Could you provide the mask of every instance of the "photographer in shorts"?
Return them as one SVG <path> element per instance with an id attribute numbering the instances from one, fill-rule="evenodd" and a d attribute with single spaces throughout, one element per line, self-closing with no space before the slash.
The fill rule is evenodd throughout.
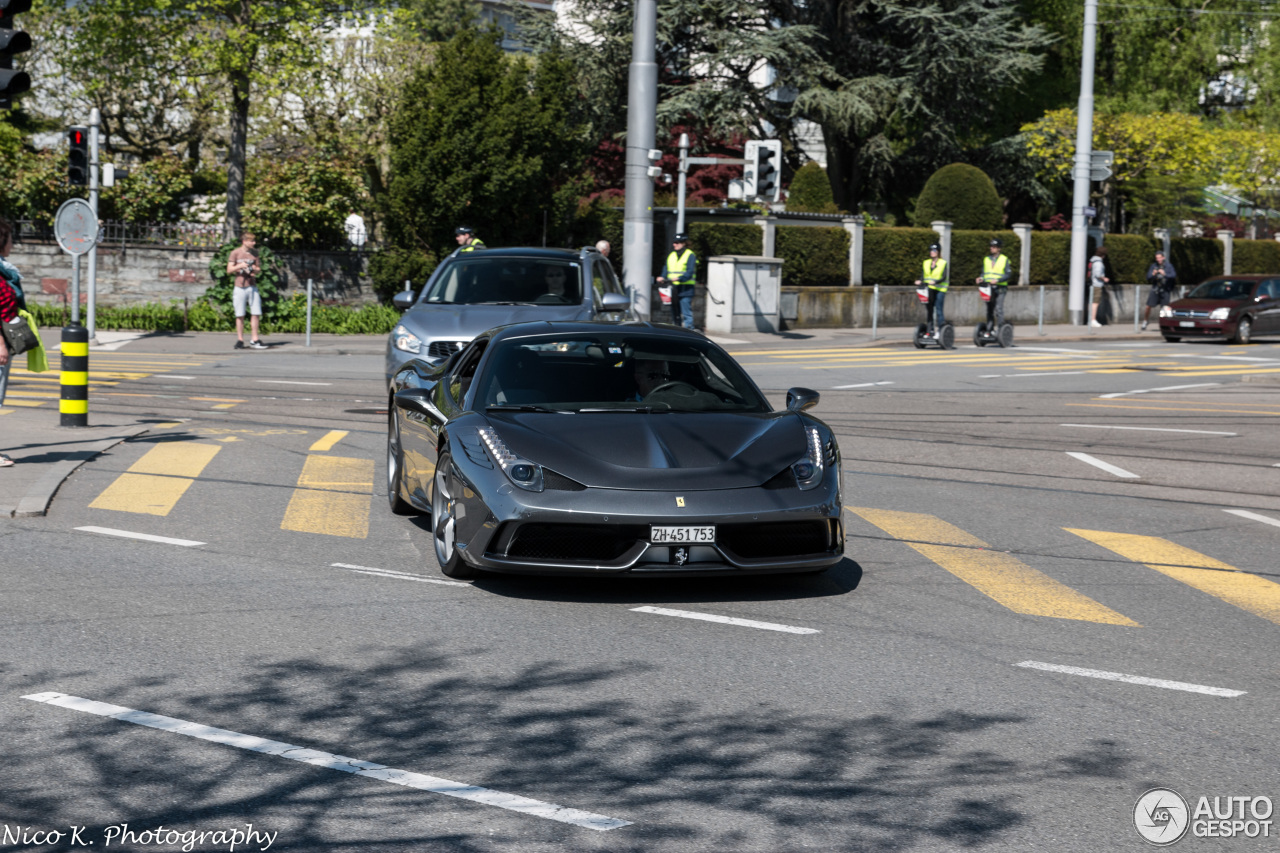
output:
<path id="1" fill-rule="evenodd" d="M 1169 304 L 1176 281 L 1176 272 L 1173 266 L 1167 259 L 1163 251 L 1156 251 L 1155 260 L 1150 266 L 1147 273 L 1147 281 L 1151 287 L 1148 295 L 1141 328 L 1144 332 L 1148 328 L 1149 316 L 1153 307 Z"/>
<path id="2" fill-rule="evenodd" d="M 241 245 L 232 251 L 228 258 L 227 273 L 234 276 L 233 299 L 237 339 L 234 349 L 245 348 L 244 334 L 244 318 L 246 313 L 250 314 L 251 338 L 248 347 L 254 349 L 264 349 L 268 348 L 259 340 L 259 328 L 262 311 L 262 301 L 256 284 L 261 268 L 256 250 L 256 236 L 250 232 L 242 234 Z"/>

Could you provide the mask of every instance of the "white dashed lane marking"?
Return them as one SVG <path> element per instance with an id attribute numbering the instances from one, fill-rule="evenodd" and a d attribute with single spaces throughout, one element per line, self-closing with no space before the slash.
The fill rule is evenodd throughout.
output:
<path id="1" fill-rule="evenodd" d="M 1067 452 L 1067 455 L 1121 478 L 1139 478 L 1139 475 L 1135 474 L 1089 455 L 1081 452 Z"/>
<path id="2" fill-rule="evenodd" d="M 27 700 L 56 706 L 247 750 L 257 752 L 420 790 L 444 795 L 598 831 L 605 831 L 629 825 L 627 821 L 455 781 L 393 768 L 383 765 L 169 717 L 55 692 L 24 695 Z"/>
<path id="3" fill-rule="evenodd" d="M 468 583 L 431 578 L 383 569 L 356 565 L 352 564 L 335 563 L 331 566 L 347 569 L 357 573 L 409 581 L 431 583 L 450 586 L 468 587 L 472 585 Z"/>
<path id="4" fill-rule="evenodd" d="M 816 634 L 821 632 L 815 629 L 791 626 L 773 623 L 681 610 L 646 606 L 631 608 L 632 611 L 690 619 L 787 633 L 800 634 Z"/>
<path id="5" fill-rule="evenodd" d="M 1140 676 L 1032 661 L 1025 661 L 1015 665 L 1020 667 L 1120 682 L 1229 698 L 1245 695 L 1246 691 L 1229 689 Z"/>
<path id="6" fill-rule="evenodd" d="M 187 547 L 195 547 L 207 544 L 205 542 L 160 536 L 142 533 L 92 526 L 75 527 L 76 530 L 103 535 L 141 540 Z"/>
<path id="7" fill-rule="evenodd" d="M 1100 424 L 1083 424 L 1067 423 L 1059 425 L 1065 427 L 1143 431 L 1148 431 L 1229 436 L 1239 435 L 1234 432 L 1215 431 L 1184 429 L 1123 426 Z"/>
<path id="8" fill-rule="evenodd" d="M 1225 512 L 1244 518 L 1270 525 L 1280 527 L 1280 520 L 1276 519 L 1249 511 L 1240 509 L 1224 509 Z"/>

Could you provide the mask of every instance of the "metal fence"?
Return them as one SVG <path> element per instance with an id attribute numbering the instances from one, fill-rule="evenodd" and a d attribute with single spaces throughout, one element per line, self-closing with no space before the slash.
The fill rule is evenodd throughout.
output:
<path id="1" fill-rule="evenodd" d="M 99 244 L 106 248 L 160 247 L 193 250 L 216 250 L 227 242 L 223 235 L 224 227 L 221 223 L 141 223 L 107 220 L 102 220 L 99 235 Z M 56 238 L 52 225 L 30 220 L 19 220 L 16 224 L 15 242 L 55 242 Z M 278 251 L 299 251 L 367 253 L 376 248 L 373 241 L 367 241 L 359 248 L 346 241 L 333 245 L 282 248 L 273 246 L 270 239 L 259 243 Z"/>

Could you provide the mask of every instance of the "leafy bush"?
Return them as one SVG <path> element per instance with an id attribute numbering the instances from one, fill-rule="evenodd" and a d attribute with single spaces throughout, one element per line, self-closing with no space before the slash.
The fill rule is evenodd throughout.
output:
<path id="1" fill-rule="evenodd" d="M 376 251 L 370 258 L 369 271 L 373 289 L 381 301 L 388 304 L 393 296 L 404 289 L 404 282 L 409 281 L 415 290 L 421 288 L 437 265 L 439 261 L 433 253 L 395 247 Z"/>
<path id="2" fill-rule="evenodd" d="M 818 163 L 811 161 L 800 168 L 792 178 L 786 203 L 786 207 L 789 212 L 838 213 L 839 209 L 834 202 L 831 186 L 826 171 Z"/>
<path id="3" fill-rule="evenodd" d="M 98 329 L 161 332 L 205 331 L 228 332 L 234 329 L 233 317 L 202 298 L 187 308 L 175 301 L 168 305 L 152 303 L 128 306 L 99 306 L 94 320 Z M 312 328 L 313 333 L 388 335 L 399 321 L 400 312 L 388 306 L 368 305 L 355 308 L 337 305 L 321 305 L 313 303 Z M 306 297 L 299 293 L 281 301 L 273 320 L 261 323 L 263 334 L 302 333 L 306 332 Z M 29 307 L 39 326 L 56 328 L 64 326 L 69 318 L 63 305 L 47 303 L 31 303 Z"/>
<path id="4" fill-rule="evenodd" d="M 1111 270 L 1110 275 L 1113 283 L 1133 284 L 1145 282 L 1147 270 L 1154 259 L 1154 253 L 1158 245 L 1147 236 L 1127 234 L 1107 234 L 1105 241 L 1108 252 L 1107 260 Z"/>
<path id="5" fill-rule="evenodd" d="M 991 179 L 978 168 L 963 163 L 953 163 L 939 169 L 929 178 L 916 202 L 914 221 L 917 227 L 928 227 L 933 221 L 951 221 L 955 230 L 988 230 L 1001 228 L 1003 220 L 1003 212 L 1000 198 Z"/>
<path id="6" fill-rule="evenodd" d="M 298 248 L 320 246 L 340 246 L 346 243 L 345 220 L 352 212 L 367 214 L 373 203 L 365 186 L 362 165 L 358 162 L 339 159 L 328 160 L 313 156 L 286 159 L 260 158 L 251 161 L 244 228 L 282 248 Z"/>
<path id="7" fill-rule="evenodd" d="M 785 261 L 782 267 L 783 284 L 803 286 L 846 286 L 850 280 L 849 257 L 851 237 L 844 228 L 804 227 L 778 227 L 776 234 L 776 254 Z"/>
<path id="8" fill-rule="evenodd" d="M 257 278 L 257 285 L 262 303 L 262 322 L 269 322 L 275 319 L 279 306 L 281 294 L 285 284 L 284 265 L 277 255 L 265 246 L 257 246 L 258 258 L 261 271 Z M 230 316 L 234 316 L 232 293 L 234 286 L 234 276 L 226 271 L 229 255 L 240 243 L 232 242 L 223 245 L 211 258 L 209 270 L 215 284 L 207 289 L 202 298 L 207 301 L 221 313 Z"/>
<path id="9" fill-rule="evenodd" d="M 737 255 L 760 256 L 763 252 L 763 230 L 756 225 L 696 223 L 689 227 L 690 245 L 699 259 L 699 280 L 705 283 L 708 258 L 717 255 Z"/>
<path id="10" fill-rule="evenodd" d="M 940 235 L 929 229 L 887 228 L 875 228 L 864 231 L 863 282 L 868 285 L 903 286 L 910 285 L 920 277 L 923 261 L 929 257 L 928 250 L 929 245 L 938 241 Z"/>
<path id="11" fill-rule="evenodd" d="M 1028 285 L 1060 285 L 1068 283 L 1070 270 L 1070 257 L 1071 233 L 1060 231 L 1032 231 L 1031 240 L 1032 244 L 1030 272 Z"/>
<path id="12" fill-rule="evenodd" d="M 1185 237 L 1170 239 L 1170 259 L 1177 273 L 1179 283 L 1185 285 L 1194 285 L 1207 278 L 1222 274 L 1223 270 L 1223 244 L 1216 239 L 1206 238 Z"/>
<path id="13" fill-rule="evenodd" d="M 1008 257 L 1013 275 L 1010 282 L 1013 285 L 1022 284 L 1019 280 L 1019 266 L 1021 247 L 1021 242 L 1016 233 L 1001 231 L 953 231 L 951 241 L 951 283 L 953 287 L 957 285 L 974 285 L 975 281 L 982 273 L 984 260 L 989 254 L 990 240 L 999 238 L 1003 244 L 1001 251 Z"/>
<path id="14" fill-rule="evenodd" d="M 1280 273 L 1280 242 L 1273 240 L 1235 240 L 1233 246 L 1233 272 L 1244 274 L 1263 274 Z"/>

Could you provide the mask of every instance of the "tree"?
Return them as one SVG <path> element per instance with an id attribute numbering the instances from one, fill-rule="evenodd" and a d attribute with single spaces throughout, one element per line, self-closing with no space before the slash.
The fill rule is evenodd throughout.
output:
<path id="1" fill-rule="evenodd" d="M 844 209 L 855 210 L 860 202 L 879 199 L 898 206 L 919 187 L 917 175 L 927 174 L 947 163 L 967 159 L 966 153 L 999 138 L 998 110 L 1003 94 L 1017 89 L 1042 66 L 1042 52 L 1054 40 L 1043 28 L 1025 23 L 1013 0 L 929 0 L 914 4 L 899 0 L 774 0 L 775 14 L 785 24 L 808 24 L 822 34 L 821 56 L 836 73 L 819 75 L 800 85 L 795 110 L 821 125 L 828 155 L 827 166 L 837 204 Z"/>
<path id="2" fill-rule="evenodd" d="M 312 156 L 268 161 L 252 165 L 249 198 L 252 203 L 245 217 L 245 228 L 271 242 L 277 249 L 289 248 L 331 247 L 345 243 L 345 220 L 351 213 L 368 209 L 368 194 L 363 183 L 360 163 L 341 159 L 327 160 Z"/>
<path id="3" fill-rule="evenodd" d="M 790 184 L 786 204 L 788 212 L 838 213 L 838 209 L 834 202 L 830 183 L 823 168 L 817 162 L 808 162 L 796 172 Z"/>
<path id="4" fill-rule="evenodd" d="M 403 269 L 422 269 L 437 253 L 453 246 L 453 229 L 460 223 L 470 224 L 489 245 L 539 244 L 545 235 L 553 245 L 565 231 L 580 189 L 574 182 L 586 151 L 580 126 L 574 123 L 570 106 L 574 81 L 571 65 L 552 52 L 539 57 L 537 62 L 504 54 L 498 46 L 498 34 L 465 30 L 440 48 L 436 61 L 419 69 L 406 84 L 390 123 L 391 173 L 384 211 L 389 243 L 401 258 L 384 273 L 381 286 L 394 288 Z"/>

